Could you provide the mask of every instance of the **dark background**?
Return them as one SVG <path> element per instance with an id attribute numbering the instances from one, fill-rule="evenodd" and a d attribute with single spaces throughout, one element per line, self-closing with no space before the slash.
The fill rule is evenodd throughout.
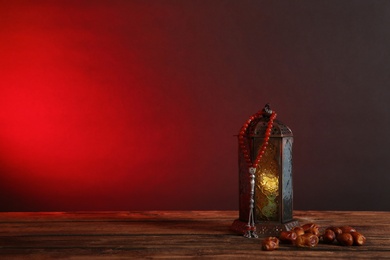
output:
<path id="1" fill-rule="evenodd" d="M 390 50 L 390 1 L 247 1 L 214 0 L 210 1 L 95 1 L 0 1 L 0 211 L 131 210 L 205 210 L 238 209 L 238 186 L 237 141 L 235 136 L 246 119 L 269 102 L 282 121 L 292 128 L 294 135 L 294 208 L 326 210 L 390 210 L 389 110 Z"/>

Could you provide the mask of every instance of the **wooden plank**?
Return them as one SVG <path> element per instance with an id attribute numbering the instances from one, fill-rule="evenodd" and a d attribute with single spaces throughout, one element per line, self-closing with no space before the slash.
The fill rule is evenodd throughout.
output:
<path id="1" fill-rule="evenodd" d="M 314 248 L 308 249 L 297 248 L 290 245 L 282 245 L 278 251 L 266 252 L 260 249 L 261 239 L 247 239 L 234 233 L 229 230 L 231 224 L 238 215 L 237 211 L 151 211 L 147 212 L 58 212 L 0 213 L 0 259 L 46 259 L 62 257 L 80 259 L 89 259 L 170 258 L 182 258 L 202 257 L 231 259 L 261 257 L 268 259 L 341 259 L 349 258 L 360 259 L 390 259 L 390 212 L 373 212 L 295 211 L 294 215 L 302 223 L 314 222 L 323 227 L 350 225 L 355 227 L 367 237 L 366 245 L 359 247 L 346 247 L 321 244 Z"/>

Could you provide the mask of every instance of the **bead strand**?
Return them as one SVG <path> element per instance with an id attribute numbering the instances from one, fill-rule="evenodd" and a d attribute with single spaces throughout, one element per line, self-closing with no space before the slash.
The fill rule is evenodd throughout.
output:
<path id="1" fill-rule="evenodd" d="M 244 155 L 244 158 L 250 168 L 252 165 L 252 164 L 247 145 L 245 145 L 245 140 L 244 136 L 246 133 L 249 126 L 252 121 L 258 118 L 262 115 L 262 112 L 260 111 L 250 117 L 249 118 L 244 124 L 241 129 L 239 135 L 239 142 L 240 148 L 241 148 Z"/>
<path id="2" fill-rule="evenodd" d="M 239 135 L 239 145 L 244 155 L 244 158 L 249 167 L 253 167 L 256 168 L 260 161 L 267 147 L 269 139 L 270 138 L 273 125 L 273 121 L 275 120 L 277 114 L 273 111 L 268 122 L 263 141 L 262 145 L 254 162 L 252 163 L 247 145 L 245 145 L 245 138 L 244 136 L 247 132 L 249 126 L 252 121 L 262 116 L 264 112 L 260 111 L 250 117 L 244 124 L 241 129 Z"/>

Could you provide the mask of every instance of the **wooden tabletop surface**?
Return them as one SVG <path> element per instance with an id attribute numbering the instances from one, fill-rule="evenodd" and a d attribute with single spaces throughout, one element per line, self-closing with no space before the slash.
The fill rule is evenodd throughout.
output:
<path id="1" fill-rule="evenodd" d="M 156 258 L 181 259 L 190 258 L 233 259 L 253 258 L 260 259 L 390 259 L 390 212 L 336 211 L 294 211 L 294 215 L 302 224 L 315 222 L 322 227 L 351 225 L 366 236 L 367 240 L 365 245 L 348 247 L 336 245 L 321 244 L 313 248 L 298 248 L 292 245 L 282 244 L 277 251 L 262 251 L 260 245 L 262 238 L 256 239 L 248 239 L 234 233 L 229 228 L 238 215 L 238 211 L 147 211 L 142 212 L 12 212 L 0 213 L 0 259 L 50 259 L 54 258 L 77 259 L 147 259 Z"/>

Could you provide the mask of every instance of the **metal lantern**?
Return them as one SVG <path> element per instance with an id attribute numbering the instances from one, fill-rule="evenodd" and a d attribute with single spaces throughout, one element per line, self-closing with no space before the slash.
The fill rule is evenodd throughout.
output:
<path id="1" fill-rule="evenodd" d="M 293 219 L 293 196 L 292 173 L 292 155 L 293 135 L 291 129 L 280 121 L 276 119 L 272 121 L 272 125 L 270 125 L 270 116 L 272 112 L 268 103 L 262 111 L 251 117 L 253 121 L 248 121 L 245 133 L 241 138 L 246 140 L 247 148 L 239 147 L 239 218 L 233 222 L 232 229 L 235 231 L 243 234 L 248 231 L 248 226 L 252 219 L 254 226 L 254 237 L 257 237 L 256 233 L 263 235 L 276 235 L 283 231 L 290 230 L 294 227 L 299 225 L 298 221 Z M 248 155 L 253 163 L 256 159 L 260 151 L 262 154 L 261 158 L 253 169 L 253 173 L 248 172 Z M 262 151 L 260 150 L 264 144 L 267 128 L 269 127 L 266 148 Z M 247 149 L 244 153 L 243 149 Z"/>

